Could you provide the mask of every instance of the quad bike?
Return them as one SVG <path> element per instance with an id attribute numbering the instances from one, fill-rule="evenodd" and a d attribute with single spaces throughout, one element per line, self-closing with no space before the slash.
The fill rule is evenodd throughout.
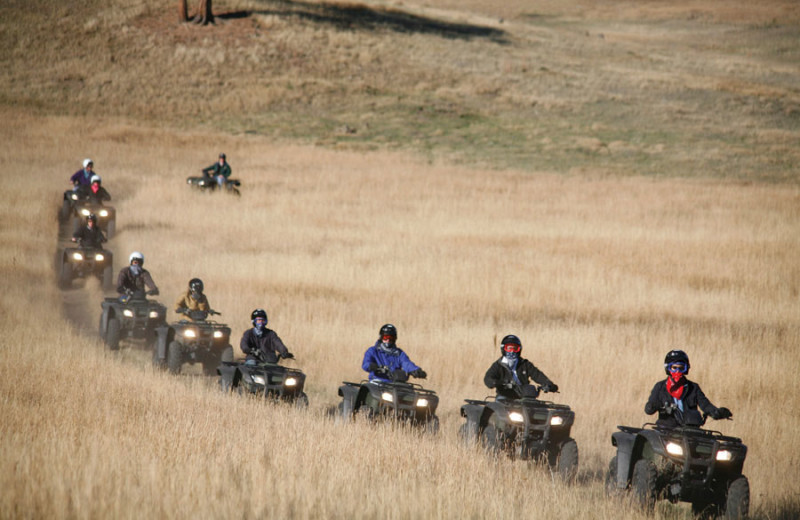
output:
<path id="1" fill-rule="evenodd" d="M 143 339 L 147 343 L 154 343 L 156 338 L 156 329 L 166 323 L 166 307 L 155 300 L 147 300 L 144 292 L 138 291 L 134 293 L 128 293 L 120 297 L 107 297 L 101 304 L 102 312 L 100 320 L 99 332 L 109 350 L 119 350 L 120 339 Z M 156 295 L 158 291 L 151 291 L 146 294 Z"/>
<path id="2" fill-rule="evenodd" d="M 268 363 L 261 360 L 255 364 L 250 364 L 223 360 L 217 369 L 220 379 L 220 386 L 223 391 L 230 392 L 245 393 L 262 396 L 266 399 L 293 403 L 298 407 L 308 407 L 308 398 L 304 391 L 305 375 L 301 370 L 281 366 L 276 363 Z M 252 355 L 260 356 L 260 351 L 254 351 Z"/>
<path id="3" fill-rule="evenodd" d="M 206 191 L 206 190 L 213 191 L 220 187 L 219 186 L 215 178 L 203 176 L 190 176 L 185 180 L 190 187 Z M 228 192 L 236 195 L 240 195 L 239 187 L 242 183 L 237 179 L 233 179 L 229 178 L 225 180 L 224 189 Z"/>
<path id="4" fill-rule="evenodd" d="M 338 394 L 343 398 L 338 407 L 338 418 L 347 421 L 362 414 L 373 420 L 388 419 L 422 427 L 425 431 L 436 434 L 439 429 L 439 419 L 435 414 L 439 399 L 434 391 L 423 388 L 421 385 L 407 382 L 408 377 L 402 370 L 393 372 L 384 369 L 385 375 L 393 381 L 365 380 L 359 383 L 345 382 L 339 387 Z"/>
<path id="5" fill-rule="evenodd" d="M 113 286 L 113 255 L 111 251 L 100 248 L 86 247 L 82 245 L 78 247 L 66 247 L 58 254 L 56 267 L 57 269 L 59 286 L 64 289 L 71 288 L 73 279 L 97 276 L 102 282 L 104 290 L 110 290 Z"/>
<path id="6" fill-rule="evenodd" d="M 479 441 L 492 455 L 503 453 L 511 457 L 526 460 L 543 460 L 566 482 L 572 482 L 577 474 L 578 458 L 578 447 L 576 441 L 569 436 L 576 414 L 567 406 L 537 399 L 540 391 L 548 391 L 547 387 L 538 387 L 534 385 L 515 386 L 517 398 L 491 397 L 481 400 L 465 399 L 466 404 L 461 406 L 461 416 L 467 420 L 459 429 L 459 435 L 463 441 L 471 445 Z"/>
<path id="7" fill-rule="evenodd" d="M 685 425 L 674 428 L 663 428 L 651 423 L 645 424 L 642 428 L 618 426 L 619 431 L 612 434 L 612 445 L 617 448 L 617 454 L 611 459 L 605 485 L 608 494 L 632 491 L 635 501 L 647 509 L 653 509 L 656 500 L 664 498 L 672 502 L 691 502 L 693 513 L 705 517 L 720 516 L 731 519 L 746 518 L 749 508 L 749 482 L 742 472 L 747 450 L 741 439 L 724 435 L 717 431 L 702 429 L 706 418 L 696 411 L 686 412 Z"/>
<path id="8" fill-rule="evenodd" d="M 166 367 L 170 373 L 179 374 L 184 363 L 194 364 L 198 362 L 202 363 L 204 375 L 217 375 L 217 368 L 221 362 L 233 362 L 233 347 L 229 344 L 231 331 L 227 325 L 213 321 L 207 320 L 208 315 L 220 315 L 217 311 L 211 310 L 206 311 L 198 310 L 179 310 L 175 312 L 182 312 L 187 315 L 189 319 L 183 319 L 173 324 L 160 326 L 156 331 L 158 337 L 153 353 L 153 364 L 160 369 Z"/>
<path id="9" fill-rule="evenodd" d="M 67 190 L 64 194 L 64 198 L 61 209 L 59 211 L 59 221 L 63 224 L 71 224 L 72 233 L 76 231 L 85 223 L 88 216 L 93 213 L 97 216 L 97 225 L 104 232 L 109 240 L 114 236 L 116 227 L 115 220 L 116 215 L 115 208 L 104 204 L 88 200 L 78 191 Z"/>

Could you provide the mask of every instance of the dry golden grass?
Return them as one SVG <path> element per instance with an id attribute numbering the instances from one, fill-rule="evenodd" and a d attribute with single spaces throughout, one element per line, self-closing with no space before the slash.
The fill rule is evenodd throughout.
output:
<path id="1" fill-rule="evenodd" d="M 3 517 L 270 517 L 333 518 L 492 517 L 641 518 L 634 509 L 602 497 L 601 477 L 613 452 L 609 439 L 616 425 L 646 422 L 642 409 L 652 383 L 662 377 L 661 358 L 672 347 L 686 348 L 693 361 L 692 375 L 716 404 L 732 408 L 735 421 L 712 424 L 726 433 L 742 437 L 751 449 L 744 469 L 751 481 L 754 512 L 764 518 L 790 518 L 797 513 L 798 417 L 799 308 L 800 192 L 796 187 L 673 180 L 623 179 L 589 171 L 566 177 L 429 165 L 402 154 L 338 152 L 299 146 L 277 146 L 262 138 L 179 132 L 97 119 L 33 117 L 19 110 L 5 110 L 0 157 L 5 197 L 0 260 L 0 308 L 2 312 L 0 506 Z M 92 155 L 119 212 L 118 236 L 110 243 L 119 260 L 140 249 L 168 305 L 194 275 L 204 279 L 211 302 L 239 337 L 253 307 L 262 306 L 308 376 L 311 407 L 308 413 L 218 394 L 212 380 L 194 376 L 174 377 L 151 371 L 148 353 L 125 347 L 116 357 L 105 352 L 95 333 L 101 294 L 95 283 L 63 294 L 56 290 L 51 265 L 56 233 L 55 212 L 65 180 L 84 155 Z M 482 453 L 459 447 L 456 438 L 461 400 L 486 395 L 481 376 L 496 356 L 496 338 L 511 331 L 522 336 L 527 355 L 563 388 L 557 399 L 577 410 L 574 434 L 581 452 L 580 482 L 571 488 L 553 482 L 546 470 L 505 461 L 490 462 Z M 365 423 L 338 427 L 323 418 L 341 381 L 359 379 L 362 352 L 386 320 L 399 325 L 401 346 L 430 374 L 427 384 L 441 395 L 442 433 L 436 438 Z M 184 177 L 210 162 L 218 149 L 227 151 L 236 174 L 245 181 L 242 198 L 195 193 L 182 184 Z M 684 518 L 687 508 L 662 505 L 657 518 Z"/>

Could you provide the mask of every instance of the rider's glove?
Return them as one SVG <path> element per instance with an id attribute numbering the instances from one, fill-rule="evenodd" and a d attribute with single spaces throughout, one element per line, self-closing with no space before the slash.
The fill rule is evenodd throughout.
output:
<path id="1" fill-rule="evenodd" d="M 408 374 L 416 378 L 421 379 L 425 379 L 427 376 L 426 372 L 420 368 L 419 368 Z"/>
<path id="2" fill-rule="evenodd" d="M 408 376 L 404 370 L 400 369 L 395 369 L 397 370 L 392 371 L 391 375 L 393 380 L 399 382 L 406 381 L 408 378 Z"/>
<path id="3" fill-rule="evenodd" d="M 558 392 L 558 390 L 559 386 L 554 383 L 551 383 L 547 384 L 542 387 L 542 391 L 546 393 L 553 393 Z"/>
<path id="4" fill-rule="evenodd" d="M 502 384 L 502 387 L 506 389 L 511 389 L 514 387 L 514 383 L 512 382 L 509 382 Z"/>
<path id="5" fill-rule="evenodd" d="M 373 362 L 368 365 L 368 371 L 373 372 L 373 373 L 381 371 L 381 367 L 375 363 Z"/>
<path id="6" fill-rule="evenodd" d="M 665 402 L 662 407 L 662 413 L 663 413 L 667 415 L 672 415 L 676 409 L 676 405 L 673 403 Z"/>
<path id="7" fill-rule="evenodd" d="M 715 420 L 727 419 L 732 417 L 732 412 L 728 409 L 724 407 L 719 407 L 716 411 L 712 416 Z"/>
<path id="8" fill-rule="evenodd" d="M 294 359 L 295 355 L 290 352 L 287 351 L 286 353 L 281 356 L 285 359 Z"/>
<path id="9" fill-rule="evenodd" d="M 181 307 L 177 309 L 176 308 L 175 312 L 181 314 L 188 312 L 188 308 L 184 307 Z"/>
<path id="10" fill-rule="evenodd" d="M 147 291 L 147 293 L 145 294 L 153 296 L 160 294 L 159 293 L 158 289 L 154 289 Z"/>

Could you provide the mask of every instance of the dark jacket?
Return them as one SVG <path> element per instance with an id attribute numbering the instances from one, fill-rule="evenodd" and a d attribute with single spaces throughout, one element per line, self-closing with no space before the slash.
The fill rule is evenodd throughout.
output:
<path id="1" fill-rule="evenodd" d="M 80 199 L 89 201 L 89 202 L 97 204 L 101 204 L 105 201 L 111 200 L 111 197 L 109 193 L 104 187 L 100 186 L 96 194 L 91 190 L 91 185 L 83 185 L 79 187 L 78 192 Z"/>
<path id="2" fill-rule="evenodd" d="M 228 179 L 232 172 L 230 165 L 226 161 L 223 166 L 217 162 L 201 171 L 205 174 L 209 174 L 215 177 L 221 175 Z"/>
<path id="3" fill-rule="evenodd" d="M 288 357 L 289 352 L 277 334 L 269 328 L 265 328 L 261 336 L 256 335 L 254 328 L 250 328 L 244 333 L 240 342 L 240 348 L 247 356 L 246 360 L 259 360 L 268 363 L 276 363 L 278 360 L 278 356 L 284 358 Z M 262 358 L 255 357 L 252 352 L 261 350 Z"/>
<path id="4" fill-rule="evenodd" d="M 362 363 L 362 370 L 369 372 L 369 379 L 374 380 L 389 381 L 384 376 L 370 371 L 369 368 L 370 364 L 374 363 L 379 366 L 387 366 L 390 372 L 401 369 L 408 374 L 417 370 L 420 368 L 410 360 L 410 359 L 401 349 L 396 347 L 388 351 L 379 347 L 382 340 L 378 339 L 375 344 L 366 350 Z"/>
<path id="5" fill-rule="evenodd" d="M 88 248 L 96 248 L 98 249 L 102 247 L 102 243 L 106 242 L 106 239 L 103 233 L 96 224 L 91 230 L 88 225 L 80 228 L 73 234 L 73 238 L 83 247 Z"/>
<path id="6" fill-rule="evenodd" d="M 699 408 L 707 414 L 712 416 L 716 415 L 718 409 L 711 403 L 696 383 L 687 380 L 685 389 L 681 398 L 683 409 L 683 413 L 679 410 L 671 414 L 665 413 L 665 404 L 677 404 L 676 401 L 668 391 L 666 387 L 666 379 L 656 383 L 645 406 L 645 413 L 649 415 L 659 412 L 659 416 L 656 423 L 660 427 L 673 428 L 683 424 L 682 419 L 684 413 L 688 410 L 696 410 Z"/>
<path id="7" fill-rule="evenodd" d="M 82 168 L 76 172 L 70 177 L 70 181 L 75 185 L 85 186 L 89 186 L 91 177 L 96 173 L 89 172 Z"/>
<path id="8" fill-rule="evenodd" d="M 496 388 L 497 394 L 505 397 L 512 398 L 518 397 L 517 393 L 512 389 L 507 389 L 502 386 L 513 381 L 513 375 L 511 369 L 506 365 L 501 362 L 503 358 L 502 357 L 493 363 L 486 373 L 484 379 L 485 385 L 490 388 Z M 516 367 L 516 374 L 521 385 L 528 385 L 531 379 L 541 385 L 552 385 L 553 383 L 549 378 L 529 361 L 520 357 Z"/>
<path id="9" fill-rule="evenodd" d="M 128 290 L 132 292 L 136 292 L 139 291 L 144 292 L 148 289 L 158 292 L 158 288 L 154 283 L 149 272 L 145 269 L 143 269 L 140 275 L 135 277 L 130 270 L 130 266 L 121 269 L 118 276 L 117 293 L 124 294 Z"/>

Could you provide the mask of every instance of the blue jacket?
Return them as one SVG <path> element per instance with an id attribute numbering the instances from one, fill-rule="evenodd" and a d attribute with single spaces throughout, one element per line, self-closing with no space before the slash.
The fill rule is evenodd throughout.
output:
<path id="1" fill-rule="evenodd" d="M 92 176 L 96 174 L 89 172 L 84 168 L 79 170 L 73 174 L 70 178 L 70 180 L 73 184 L 83 186 L 88 186 L 92 183 L 90 181 Z"/>
<path id="2" fill-rule="evenodd" d="M 362 369 L 369 372 L 369 364 L 374 363 L 380 366 L 387 366 L 391 372 L 399 368 L 409 373 L 419 369 L 400 348 L 395 347 L 392 354 L 383 349 L 378 348 L 381 342 L 379 338 L 372 347 L 369 347 L 365 353 L 362 365 Z M 368 379 L 373 380 L 389 381 L 385 378 L 370 371 Z"/>

